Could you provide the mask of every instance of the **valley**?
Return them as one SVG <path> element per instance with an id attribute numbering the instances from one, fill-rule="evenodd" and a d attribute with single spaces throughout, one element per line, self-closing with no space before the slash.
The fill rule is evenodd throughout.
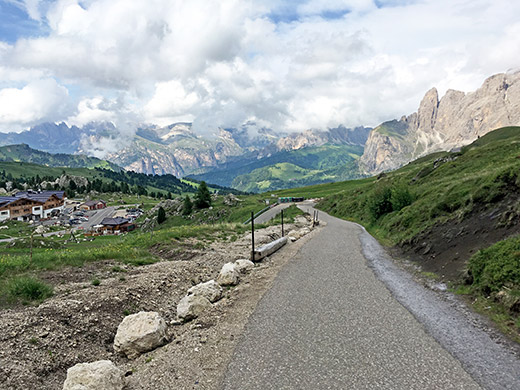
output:
<path id="1" fill-rule="evenodd" d="M 0 390 L 38 389 L 45 390 L 270 390 L 375 389 L 394 390 L 520 390 L 520 126 L 520 2 L 504 0 L 463 0 L 263 1 L 7 0 L 0 5 Z"/>

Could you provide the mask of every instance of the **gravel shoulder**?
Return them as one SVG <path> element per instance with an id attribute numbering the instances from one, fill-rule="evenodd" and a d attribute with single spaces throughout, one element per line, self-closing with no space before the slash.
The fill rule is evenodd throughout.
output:
<path id="1" fill-rule="evenodd" d="M 126 389 L 176 388 L 183 389 L 216 389 L 224 374 L 236 343 L 257 303 L 270 286 L 277 273 L 315 232 L 291 243 L 256 266 L 252 272 L 243 278 L 237 287 L 226 289 L 222 300 L 194 321 L 180 325 L 176 320 L 176 305 L 192 285 L 216 278 L 223 263 L 250 256 L 250 238 L 248 233 L 234 242 L 218 242 L 203 250 L 193 249 L 188 259 L 172 258 L 152 265 L 137 267 L 126 266 L 108 261 L 93 263 L 81 268 L 72 268 L 41 275 L 47 280 L 61 283 L 55 289 L 55 296 L 37 307 L 20 307 L 0 311 L 0 389 L 38 388 L 43 390 L 61 388 L 68 368 L 78 363 L 107 359 L 112 361 L 126 373 Z M 167 322 L 171 343 L 131 360 L 114 354 L 113 341 L 118 325 L 126 314 L 142 311 L 158 311 Z M 274 226 L 254 232 L 257 245 L 279 237 L 281 228 Z M 307 220 L 300 218 L 297 223 L 287 226 L 288 231 L 310 225 Z M 90 281 L 95 277 L 101 280 L 100 286 L 93 286 Z"/>

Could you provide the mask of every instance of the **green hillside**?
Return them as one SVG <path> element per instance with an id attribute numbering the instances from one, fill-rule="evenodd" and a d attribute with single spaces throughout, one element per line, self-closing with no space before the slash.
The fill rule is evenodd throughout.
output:
<path id="1" fill-rule="evenodd" d="M 93 157 L 89 157 L 85 155 L 62 154 L 53 154 L 33 149 L 25 144 L 3 146 L 0 148 L 0 161 L 11 162 L 24 162 L 37 164 L 52 167 L 87 168 L 100 168 L 113 170 L 118 172 L 122 170 L 120 167 L 110 162 Z"/>
<path id="2" fill-rule="evenodd" d="M 363 147 L 352 145 L 325 145 L 317 147 L 311 147 L 288 151 L 283 151 L 261 159 L 253 157 L 247 162 L 242 161 L 226 164 L 225 168 L 212 171 L 203 174 L 190 176 L 198 180 L 204 180 L 221 185 L 235 188 L 239 190 L 251 192 L 258 192 L 311 185 L 321 183 L 343 180 L 360 177 L 355 162 L 363 154 Z"/>
<path id="3" fill-rule="evenodd" d="M 119 192 L 123 186 L 123 192 L 141 193 L 148 192 L 157 192 L 179 194 L 186 192 L 194 192 L 195 188 L 172 175 L 166 175 L 156 176 L 124 171 L 117 172 L 109 169 L 97 168 L 93 169 L 85 168 L 49 167 L 31 163 L 19 162 L 0 162 L 0 182 L 5 186 L 5 182 L 13 182 L 20 190 L 22 184 L 26 183 L 34 187 L 42 181 L 52 182 L 64 174 L 71 176 L 79 176 L 88 179 L 90 188 L 85 189 L 89 192 L 91 189 L 101 192 Z M 81 189 L 74 189 L 78 191 Z"/>

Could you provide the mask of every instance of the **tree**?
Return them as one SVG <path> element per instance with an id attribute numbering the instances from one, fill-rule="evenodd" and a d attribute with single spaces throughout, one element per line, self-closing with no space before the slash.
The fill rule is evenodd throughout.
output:
<path id="1" fill-rule="evenodd" d="M 166 219 L 166 213 L 163 207 L 161 205 L 158 210 L 157 220 L 158 224 L 162 224 Z"/>
<path id="2" fill-rule="evenodd" d="M 205 181 L 202 181 L 199 186 L 196 194 L 195 195 L 195 199 L 194 204 L 197 209 L 201 209 L 210 207 L 211 205 L 211 195 Z"/>
<path id="3" fill-rule="evenodd" d="M 193 209 L 193 204 L 189 196 L 187 194 L 184 200 L 183 209 L 183 210 L 182 214 L 186 216 L 191 214 Z"/>

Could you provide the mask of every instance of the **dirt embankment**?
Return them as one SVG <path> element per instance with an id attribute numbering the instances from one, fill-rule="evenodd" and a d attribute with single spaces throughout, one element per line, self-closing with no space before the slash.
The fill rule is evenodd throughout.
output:
<path id="1" fill-rule="evenodd" d="M 255 267 L 251 273 L 243 278 L 237 287 L 225 290 L 224 297 L 196 320 L 180 325 L 176 320 L 176 305 L 192 285 L 215 278 L 224 263 L 241 258 L 248 258 L 250 253 L 250 238 L 247 234 L 233 243 L 215 243 L 205 250 L 190 249 L 190 256 L 186 257 L 163 253 L 164 261 L 148 266 L 134 267 L 108 261 L 93 263 L 81 268 L 71 268 L 42 275 L 44 279 L 60 283 L 55 289 L 55 296 L 37 307 L 21 307 L 0 311 L 0 389 L 58 389 L 62 387 L 68 368 L 78 363 L 106 359 L 111 360 L 126 373 L 126 389 L 193 389 L 210 389 L 217 388 L 239 336 L 262 295 L 268 288 L 278 271 L 313 233 L 280 250 Z M 170 343 L 154 351 L 142 355 L 133 361 L 114 354 L 113 341 L 118 325 L 125 316 L 142 310 L 159 312 L 168 324 Z M 257 244 L 265 243 L 279 236 L 280 227 L 270 227 L 256 232 L 255 237 Z M 297 224 L 288 226 L 288 231 L 310 225 L 307 220 L 300 220 Z M 102 282 L 95 287 L 90 282 L 95 277 Z"/>
<path id="2" fill-rule="evenodd" d="M 446 281 L 460 281 L 467 276 L 465 272 L 469 258 L 479 250 L 512 236 L 520 233 L 520 216 L 516 208 L 519 200 L 519 196 L 513 196 L 493 205 L 493 207 L 485 206 L 476 207 L 471 213 L 458 220 L 453 220 L 443 224 L 436 225 L 413 239 L 394 249 L 394 253 L 399 257 L 402 255 L 415 262 L 421 267 L 423 271 L 432 272 L 436 274 Z"/>

